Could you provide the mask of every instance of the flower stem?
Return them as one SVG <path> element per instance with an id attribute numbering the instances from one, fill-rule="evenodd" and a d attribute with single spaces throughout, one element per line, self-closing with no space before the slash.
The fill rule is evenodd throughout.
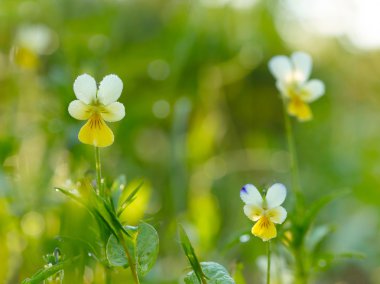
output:
<path id="1" fill-rule="evenodd" d="M 271 263 L 271 245 L 270 241 L 267 241 L 267 282 L 265 283 L 270 284 L 270 279 Z"/>
<path id="2" fill-rule="evenodd" d="M 110 284 L 112 283 L 112 279 L 111 274 L 112 272 L 110 268 L 106 267 L 104 268 L 105 270 L 105 282 L 106 284 Z"/>
<path id="3" fill-rule="evenodd" d="M 288 147 L 290 155 L 292 186 L 295 196 L 295 210 L 296 216 L 303 216 L 304 212 L 304 202 L 299 175 L 299 170 L 298 166 L 296 149 L 294 139 L 294 135 L 291 121 L 288 114 L 287 115 L 286 103 L 287 102 L 283 101 L 284 117 L 286 132 Z M 303 284 L 307 283 L 308 274 L 304 264 L 303 242 L 305 235 L 304 233 L 299 233 L 298 240 L 294 242 L 294 255 L 295 259 L 297 283 Z M 302 226 L 302 221 L 295 219 L 295 223 Z"/>
<path id="4" fill-rule="evenodd" d="M 303 257 L 304 259 L 302 247 L 298 247 L 295 252 L 296 265 L 296 278 L 297 284 L 307 284 L 308 282 L 308 275 L 304 265 Z"/>
<path id="5" fill-rule="evenodd" d="M 284 112 L 283 110 L 284 116 L 285 126 L 287 139 L 289 154 L 290 152 L 290 162 L 292 177 L 292 187 L 294 191 L 298 196 L 301 192 L 301 188 L 299 178 L 299 173 L 297 160 L 297 156 L 294 139 L 292 125 L 288 113 L 287 115 L 286 104 L 287 103 L 283 102 Z"/>
<path id="6" fill-rule="evenodd" d="M 295 210 L 300 217 L 303 213 L 304 203 L 304 199 L 302 193 L 299 172 L 295 142 L 293 129 L 292 127 L 292 123 L 288 114 L 287 115 L 286 103 L 287 102 L 283 101 L 283 105 L 284 111 L 283 110 L 284 117 L 286 134 L 287 138 L 288 149 L 290 156 L 291 178 L 292 190 L 294 191 L 295 201 Z"/>
<path id="7" fill-rule="evenodd" d="M 96 172 L 97 180 L 98 194 L 103 197 L 104 194 L 102 184 L 101 170 L 100 153 L 100 148 L 95 146 L 95 158 Z"/>
<path id="8" fill-rule="evenodd" d="M 119 234 L 120 242 L 125 252 L 128 259 L 128 263 L 130 264 L 130 267 L 134 281 L 136 284 L 140 284 L 140 283 L 137 271 L 137 266 L 135 261 L 132 257 L 127 247 L 123 234 L 121 232 L 120 236 Z"/>

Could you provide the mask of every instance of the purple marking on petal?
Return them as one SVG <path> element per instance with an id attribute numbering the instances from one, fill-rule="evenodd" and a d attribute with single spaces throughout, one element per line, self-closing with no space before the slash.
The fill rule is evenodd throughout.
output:
<path id="1" fill-rule="evenodd" d="M 244 185 L 241 190 L 242 193 L 243 191 L 246 195 L 248 193 L 246 188 Z"/>

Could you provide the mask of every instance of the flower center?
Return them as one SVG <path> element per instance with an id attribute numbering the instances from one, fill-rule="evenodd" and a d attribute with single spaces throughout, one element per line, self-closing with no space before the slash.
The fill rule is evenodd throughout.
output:
<path id="1" fill-rule="evenodd" d="M 261 238 L 264 241 L 266 241 L 276 237 L 277 233 L 274 223 L 270 221 L 268 217 L 264 213 L 263 215 L 252 228 L 252 234 L 256 236 Z"/>
<path id="2" fill-rule="evenodd" d="M 92 129 L 96 129 L 94 128 L 101 129 L 104 123 L 103 119 L 102 119 L 100 114 L 96 111 L 95 110 L 89 120 L 89 127 Z"/>

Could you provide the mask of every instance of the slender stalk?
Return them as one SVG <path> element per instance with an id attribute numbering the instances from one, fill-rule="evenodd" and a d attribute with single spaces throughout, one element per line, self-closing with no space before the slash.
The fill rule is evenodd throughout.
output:
<path id="1" fill-rule="evenodd" d="M 201 280 L 202 284 L 207 284 L 207 281 L 204 276 L 201 276 Z"/>
<path id="2" fill-rule="evenodd" d="M 270 284 L 271 266 L 271 245 L 270 241 L 267 241 L 267 282 L 265 283 Z"/>
<path id="3" fill-rule="evenodd" d="M 108 284 L 112 284 L 112 278 L 111 276 L 112 272 L 110 268 L 106 267 L 104 268 L 105 270 L 105 283 Z"/>
<path id="4" fill-rule="evenodd" d="M 102 183 L 101 170 L 100 153 L 100 148 L 95 146 L 95 160 L 96 172 L 97 180 L 98 194 L 103 197 L 104 194 L 103 189 Z"/>
<path id="5" fill-rule="evenodd" d="M 297 263 L 296 270 L 296 283 L 299 284 L 307 284 L 308 282 L 308 275 L 305 268 L 303 260 L 303 253 L 302 246 L 298 248 L 297 247 L 295 253 L 296 265 Z"/>
<path id="6" fill-rule="evenodd" d="M 286 106 L 285 102 L 283 103 L 284 109 L 284 117 L 286 133 L 287 138 L 288 148 L 290 155 L 290 162 L 292 177 L 292 187 L 296 194 L 299 195 L 301 191 L 300 181 L 299 180 L 299 173 L 297 160 L 297 156 L 294 139 L 292 125 L 288 114 L 287 113 Z"/>
<path id="7" fill-rule="evenodd" d="M 128 263 L 130 264 L 130 267 L 134 281 L 136 284 L 140 284 L 139 278 L 138 276 L 136 264 L 129 251 L 125 242 L 125 240 L 123 235 L 122 232 L 119 236 L 121 244 L 125 252 L 128 259 Z"/>
<path id="8" fill-rule="evenodd" d="M 295 194 L 295 208 L 296 216 L 303 216 L 304 212 L 304 204 L 302 192 L 299 175 L 299 170 L 298 166 L 294 135 L 293 133 L 292 124 L 286 109 L 286 103 L 287 102 L 283 101 L 283 110 L 287 138 L 288 148 L 290 155 L 291 170 L 292 180 L 292 188 Z M 300 235 L 300 241 L 295 242 L 294 251 L 294 256 L 295 258 L 297 283 L 306 284 L 308 276 L 304 265 L 303 252 L 303 243 L 304 235 Z M 300 222 L 296 220 L 296 223 Z"/>

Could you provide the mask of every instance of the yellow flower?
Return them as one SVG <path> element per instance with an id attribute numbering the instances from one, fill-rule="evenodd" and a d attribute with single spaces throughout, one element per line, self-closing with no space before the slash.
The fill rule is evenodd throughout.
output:
<path id="1" fill-rule="evenodd" d="M 97 87 L 95 79 L 86 73 L 82 75 L 78 76 L 74 83 L 74 92 L 78 100 L 75 100 L 70 103 L 68 110 L 71 116 L 79 120 L 87 120 L 80 130 L 78 136 L 79 140 L 83 143 L 93 145 L 97 147 L 106 147 L 112 144 L 114 140 L 114 136 L 112 131 L 105 122 L 113 122 L 121 120 L 125 115 L 125 109 L 123 104 L 116 102 L 122 93 L 123 84 L 120 78 L 114 74 L 105 76 L 101 82 L 98 89 Z"/>
<path id="2" fill-rule="evenodd" d="M 301 52 L 295 52 L 289 57 L 291 58 L 282 55 L 273 57 L 269 62 L 269 68 L 276 80 L 276 86 L 285 100 L 288 114 L 297 117 L 299 121 L 306 121 L 312 119 L 312 113 L 308 104 L 314 101 L 323 95 L 325 91 L 325 87 L 323 82 L 316 79 L 308 80 L 312 69 L 312 59 L 307 53 Z"/>
<path id="3" fill-rule="evenodd" d="M 281 224 L 285 221 L 287 214 L 286 210 L 280 205 L 284 202 L 286 195 L 286 189 L 284 185 L 277 183 L 269 188 L 265 197 L 263 198 L 257 188 L 251 184 L 248 184 L 243 187 L 240 192 L 240 197 L 246 205 L 244 207 L 244 212 L 247 217 L 256 223 L 252 228 L 252 234 L 260 238 L 264 241 L 267 241 L 277 236 L 277 232 L 274 223 Z"/>

